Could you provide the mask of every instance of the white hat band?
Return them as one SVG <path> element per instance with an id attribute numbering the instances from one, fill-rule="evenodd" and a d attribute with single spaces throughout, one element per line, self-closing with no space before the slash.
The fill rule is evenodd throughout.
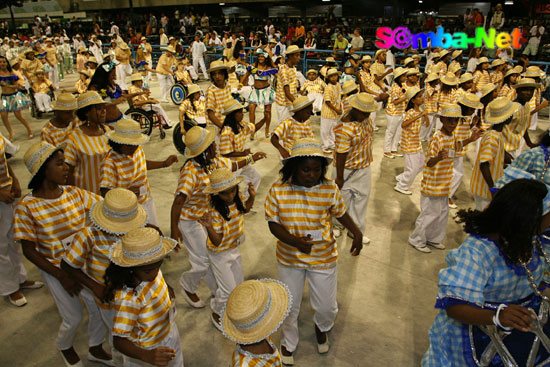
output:
<path id="1" fill-rule="evenodd" d="M 138 260 L 150 258 L 154 257 L 160 253 L 162 253 L 161 252 L 163 248 L 161 239 L 160 238 L 156 246 L 144 252 L 137 252 L 129 251 L 123 248 L 122 249 L 123 256 L 133 260 Z"/>
<path id="2" fill-rule="evenodd" d="M 191 146 L 189 146 L 189 149 L 193 151 L 194 150 L 195 150 L 203 144 L 206 138 L 206 130 L 204 129 L 203 128 L 201 137 L 198 142 Z"/>
<path id="3" fill-rule="evenodd" d="M 359 107 L 365 109 L 369 109 L 374 107 L 376 105 L 366 105 L 361 103 L 356 99 L 354 103 Z"/>
<path id="4" fill-rule="evenodd" d="M 55 106 L 58 107 L 71 108 L 75 108 L 77 107 L 77 103 L 73 102 L 74 103 L 67 103 L 59 102 L 58 100 L 54 102 L 56 103 Z"/>
<path id="5" fill-rule="evenodd" d="M 115 129 L 114 129 L 116 134 L 125 135 L 140 135 L 141 133 L 141 131 L 137 130 L 125 130 L 117 129 L 115 124 Z"/>
<path id="6" fill-rule="evenodd" d="M 109 217 L 119 218 L 120 219 L 124 219 L 134 217 L 137 213 L 138 208 L 137 206 L 133 209 L 128 212 L 120 212 L 114 211 L 108 208 L 107 208 L 104 204 L 102 209 L 105 215 Z"/>
<path id="7" fill-rule="evenodd" d="M 260 315 L 253 320 L 249 322 L 244 324 L 240 324 L 236 322 L 233 321 L 233 324 L 239 329 L 244 330 L 248 330 L 253 328 L 259 324 L 265 317 L 270 311 L 271 307 L 272 299 L 271 291 L 267 286 L 266 288 L 268 292 L 268 298 L 267 303 L 265 307 L 260 314 Z"/>
<path id="8" fill-rule="evenodd" d="M 42 156 L 45 152 L 53 147 L 53 146 L 49 144 L 43 146 L 34 154 L 27 164 L 27 167 L 30 172 L 31 170 L 34 165 Z"/>
<path id="9" fill-rule="evenodd" d="M 321 144 L 313 143 L 305 143 L 294 146 L 293 146 L 292 150 L 306 149 L 307 148 L 321 149 L 323 148 L 319 145 Z"/>
<path id="10" fill-rule="evenodd" d="M 462 113 L 460 109 L 454 108 L 447 108 L 449 109 L 444 109 L 442 110 L 442 114 L 444 114 L 453 113 L 453 112 L 458 114 L 460 115 Z"/>
<path id="11" fill-rule="evenodd" d="M 234 176 L 230 178 L 230 179 L 216 183 L 212 183 L 211 181 L 210 186 L 215 190 L 217 190 L 224 187 L 233 186 L 232 183 L 233 183 L 237 180 L 236 179 Z"/>
<path id="12" fill-rule="evenodd" d="M 98 98 L 98 96 L 96 95 L 92 95 L 94 96 L 91 96 L 80 101 L 79 104 L 82 105 L 83 105 Z"/>

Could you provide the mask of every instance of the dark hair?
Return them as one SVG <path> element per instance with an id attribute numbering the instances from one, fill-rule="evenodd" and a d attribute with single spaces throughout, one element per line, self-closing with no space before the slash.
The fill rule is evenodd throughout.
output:
<path id="1" fill-rule="evenodd" d="M 212 161 L 207 158 L 207 152 L 210 148 L 214 142 L 206 148 L 202 153 L 192 158 L 192 159 L 200 165 L 200 167 L 208 173 L 208 169 Z"/>
<path id="2" fill-rule="evenodd" d="M 237 40 L 237 41 L 233 50 L 233 57 L 234 59 L 238 59 L 240 57 L 240 53 L 243 49 L 242 43 Z"/>
<path id="3" fill-rule="evenodd" d="M 222 69 L 220 70 L 215 70 L 215 71 L 219 71 L 223 73 L 226 81 L 228 80 L 228 70 L 226 69 Z M 214 71 L 213 71 L 209 73 L 210 78 L 212 79 L 212 74 Z"/>
<path id="4" fill-rule="evenodd" d="M 46 175 L 46 168 L 48 164 L 59 151 L 63 152 L 63 149 L 59 148 L 54 151 L 42 165 L 28 184 L 28 189 L 33 190 L 35 190 L 39 188 L 42 184 L 45 179 Z"/>
<path id="5" fill-rule="evenodd" d="M 229 126 L 232 130 L 234 134 L 239 134 L 241 130 L 240 124 L 237 122 L 235 116 L 238 111 L 242 111 L 242 108 L 238 110 L 233 111 L 225 117 L 222 128 L 226 126 Z"/>
<path id="6" fill-rule="evenodd" d="M 295 179 L 296 174 L 299 166 L 307 159 L 316 159 L 321 162 L 322 168 L 321 181 L 327 181 L 326 174 L 329 163 L 327 159 L 322 157 L 304 156 L 287 159 L 284 163 L 280 172 L 282 176 L 282 182 L 287 183 L 291 179 Z"/>
<path id="7" fill-rule="evenodd" d="M 4 56 L 1 56 L 0 54 L 0 58 L 1 58 L 5 60 L 7 64 L 7 68 L 8 72 L 10 72 L 11 74 L 12 70 L 9 60 Z"/>
<path id="8" fill-rule="evenodd" d="M 271 68 L 274 68 L 274 65 L 272 60 L 271 57 L 267 56 L 267 57 L 264 56 L 265 61 L 265 65 Z M 255 67 L 257 68 L 259 65 L 259 57 L 256 58 Z"/>
<path id="9" fill-rule="evenodd" d="M 492 98 L 493 94 L 494 94 L 494 90 L 489 93 L 481 98 L 480 101 L 485 107 L 484 106 L 483 110 L 485 110 L 485 108 L 494 98 Z"/>
<path id="10" fill-rule="evenodd" d="M 110 63 L 101 63 L 96 69 L 90 81 L 88 89 L 91 85 L 99 92 L 102 88 L 107 90 L 116 86 L 114 85 L 109 85 L 109 74 L 115 71 L 114 67 L 108 72 L 102 67 L 105 65 L 110 65 Z"/>
<path id="11" fill-rule="evenodd" d="M 441 92 L 451 92 L 451 91 L 454 87 L 454 86 L 443 83 L 441 83 Z"/>
<path id="12" fill-rule="evenodd" d="M 220 198 L 218 194 L 210 194 L 212 206 L 226 221 L 230 220 L 229 213 L 229 207 L 225 201 Z M 237 185 L 237 190 L 234 198 L 234 202 L 238 210 L 242 213 L 246 213 L 246 210 L 242 201 L 239 194 L 239 190 Z"/>
<path id="13" fill-rule="evenodd" d="M 76 111 L 76 115 L 80 121 L 85 122 L 83 121 L 87 121 L 87 115 L 88 113 L 91 109 L 93 105 L 90 105 L 79 109 Z"/>
<path id="14" fill-rule="evenodd" d="M 401 80 L 401 76 L 405 75 L 404 74 L 402 75 L 397 78 L 396 78 L 393 80 L 394 82 L 395 83 L 400 87 L 402 88 L 403 86 L 403 82 Z"/>
<path id="15" fill-rule="evenodd" d="M 121 289 L 126 286 L 134 289 L 136 281 L 134 271 L 135 267 L 122 267 L 117 265 L 111 262 L 106 270 L 104 276 L 105 288 L 102 301 L 106 303 L 110 302 L 114 299 L 114 295 L 117 290 Z"/>
<path id="16" fill-rule="evenodd" d="M 539 135 L 539 144 L 541 144 L 547 147 L 550 147 L 550 136 L 548 132 L 549 131 L 545 131 Z"/>
<path id="17" fill-rule="evenodd" d="M 485 62 L 483 63 L 479 63 L 476 67 L 474 72 L 475 74 L 475 71 L 480 71 L 482 72 L 487 70 L 482 70 L 481 66 L 482 68 L 482 66 Z"/>
<path id="18" fill-rule="evenodd" d="M 109 139 L 108 142 L 109 146 L 111 147 L 113 151 L 119 154 L 124 154 L 121 152 L 121 148 L 123 144 L 118 143 Z"/>
<path id="19" fill-rule="evenodd" d="M 540 235 L 541 220 L 543 207 L 542 202 L 548 192 L 546 186 L 539 181 L 528 179 L 517 179 L 507 184 L 496 193 L 488 207 L 482 212 L 474 210 L 460 210 L 458 214 L 460 221 L 464 223 L 464 229 L 466 233 L 485 236 L 492 234 L 498 234 L 497 244 L 503 254 L 511 263 L 516 264 L 529 260 L 532 255 L 534 235 Z"/>

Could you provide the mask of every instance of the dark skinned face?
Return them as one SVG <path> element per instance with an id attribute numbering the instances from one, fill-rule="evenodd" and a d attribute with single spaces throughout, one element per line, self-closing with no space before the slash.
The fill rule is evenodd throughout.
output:
<path id="1" fill-rule="evenodd" d="M 301 164 L 298 168 L 295 175 L 295 184 L 309 188 L 317 185 L 320 181 L 322 173 L 322 164 L 321 162 L 322 158 L 314 158 L 312 157 L 304 159 Z"/>

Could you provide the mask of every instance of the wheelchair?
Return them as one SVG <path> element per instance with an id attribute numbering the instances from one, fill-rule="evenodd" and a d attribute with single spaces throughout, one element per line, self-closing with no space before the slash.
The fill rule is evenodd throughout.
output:
<path id="1" fill-rule="evenodd" d="M 185 155 L 185 149 L 186 147 L 183 138 L 185 137 L 184 136 L 181 131 L 181 126 L 179 122 L 173 129 L 173 142 L 175 147 L 180 154 Z M 185 119 L 184 122 L 184 127 L 185 131 L 187 131 L 193 127 L 198 125 L 196 121 L 191 119 Z"/>
<path id="2" fill-rule="evenodd" d="M 152 110 L 146 110 L 142 108 L 135 107 L 131 101 L 128 101 L 130 107 L 124 114 L 135 121 L 139 123 L 141 127 L 142 133 L 150 136 L 154 127 L 158 127 L 159 131 L 160 138 L 163 139 L 166 137 L 166 133 L 165 129 L 163 125 L 162 117 Z"/>
<path id="3" fill-rule="evenodd" d="M 185 99 L 187 96 L 187 87 L 182 84 L 182 83 L 175 81 L 174 85 L 171 87 L 170 92 L 170 97 L 173 103 L 177 105 L 181 105 L 181 104 Z"/>
<path id="4" fill-rule="evenodd" d="M 32 88 L 27 89 L 29 90 L 21 91 L 29 98 L 30 102 L 29 108 L 30 108 L 31 117 L 36 118 L 41 118 L 43 113 L 51 113 L 49 112 L 43 112 L 39 110 L 36 101 Z M 53 103 L 54 99 L 55 101 L 55 96 L 54 91 L 50 89 L 48 93 Z"/>

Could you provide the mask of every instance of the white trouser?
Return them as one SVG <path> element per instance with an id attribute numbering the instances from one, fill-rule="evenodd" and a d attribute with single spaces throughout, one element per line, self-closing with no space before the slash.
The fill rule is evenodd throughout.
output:
<path id="1" fill-rule="evenodd" d="M 334 127 L 338 124 L 338 119 L 329 119 L 321 117 L 320 122 L 320 126 L 321 144 L 323 149 L 329 149 L 333 150 L 335 146 L 335 138 Z"/>
<path id="2" fill-rule="evenodd" d="M 205 61 L 203 57 L 201 56 L 193 56 L 193 66 L 196 71 L 200 70 L 199 69 L 199 64 L 202 71 L 204 78 L 208 80 L 209 78 L 205 64 Z"/>
<path id="3" fill-rule="evenodd" d="M 396 187 L 402 190 L 409 190 L 413 183 L 417 175 L 422 171 L 424 166 L 425 158 L 423 151 L 421 151 L 414 153 L 404 153 L 404 172 L 397 176 L 397 183 Z"/>
<path id="4" fill-rule="evenodd" d="M 401 135 L 401 131 L 402 115 L 390 115 L 386 114 L 387 118 L 387 126 L 384 139 L 384 153 L 394 152 L 397 151 L 398 144 L 400 140 Z"/>
<path id="5" fill-rule="evenodd" d="M 464 175 L 463 156 L 455 156 L 453 166 L 453 173 L 451 187 L 450 197 L 453 197 L 461 183 Z"/>
<path id="6" fill-rule="evenodd" d="M 51 103 L 51 99 L 50 95 L 42 93 L 35 93 L 34 96 L 38 110 L 42 112 L 48 112 L 52 111 Z"/>
<path id="7" fill-rule="evenodd" d="M 312 94 L 308 94 L 308 99 L 311 101 L 313 101 L 313 113 L 316 113 L 321 111 L 323 102 L 323 94 L 315 93 L 310 93 Z"/>
<path id="8" fill-rule="evenodd" d="M 147 71 L 147 75 L 146 80 L 149 85 L 152 78 L 153 73 L 151 71 Z M 149 68 L 152 69 L 153 64 L 152 63 L 152 59 L 147 59 L 146 61 Z"/>
<path id="9" fill-rule="evenodd" d="M 476 195 L 474 195 L 476 210 L 481 211 L 482 211 L 490 204 L 491 200 L 491 198 L 484 198 L 480 196 Z"/>
<path id="10" fill-rule="evenodd" d="M 173 126 L 172 122 L 165 111 L 160 104 L 147 104 L 143 106 L 143 109 L 148 111 L 152 110 L 153 111 L 157 114 L 161 116 L 164 122 L 162 122 L 166 124 L 169 126 Z"/>
<path id="11" fill-rule="evenodd" d="M 277 114 L 278 121 L 279 123 L 291 117 L 290 108 L 291 110 L 292 105 L 284 105 L 284 106 L 277 103 L 275 103 Z"/>
<path id="12" fill-rule="evenodd" d="M 83 308 L 79 297 L 69 295 L 57 279 L 44 271 L 40 270 L 43 281 L 50 291 L 62 320 L 56 340 L 56 348 L 61 351 L 69 349 L 73 346 L 75 335 L 82 320 L 82 314 Z M 94 309 L 92 308 L 89 319 L 88 332 L 88 345 L 91 347 L 99 345 L 103 343 L 106 331 L 105 324 L 101 321 L 92 316 Z M 85 299 L 84 301 L 88 307 L 88 302 Z M 92 325 L 93 322 L 97 325 Z"/>
<path id="13" fill-rule="evenodd" d="M 189 261 L 191 265 L 191 269 L 183 273 L 181 279 L 181 283 L 186 291 L 190 293 L 195 293 L 199 285 L 201 279 L 204 279 L 212 294 L 215 295 L 217 288 L 216 281 L 208 257 L 208 252 L 206 248 L 207 234 L 203 226 L 198 221 L 192 220 L 179 220 L 178 227 L 182 235 L 183 241 L 188 251 Z"/>
<path id="14" fill-rule="evenodd" d="M 252 165 L 249 164 L 242 168 L 234 172 L 234 176 L 243 176 L 244 178 L 243 182 L 246 184 L 242 188 L 242 194 L 245 201 L 249 198 L 248 187 L 248 183 L 252 183 L 256 191 L 258 190 L 261 180 L 261 176 L 257 169 Z"/>
<path id="15" fill-rule="evenodd" d="M 196 68 L 191 65 L 190 65 L 183 68 L 187 71 L 188 71 L 193 81 L 194 80 L 198 79 L 198 74 Z"/>
<path id="16" fill-rule="evenodd" d="M 6 144 L 5 147 L 5 153 L 9 154 L 13 156 L 16 154 L 19 149 L 19 146 L 14 144 L 0 133 L 1 136 L 3 137 Z"/>
<path id="17" fill-rule="evenodd" d="M 56 63 L 52 66 L 50 66 L 50 71 L 48 72 L 48 76 L 50 80 L 55 87 L 57 89 L 59 86 L 59 81 L 58 64 Z"/>
<path id="18" fill-rule="evenodd" d="M 170 367 L 183 367 L 184 365 L 179 332 L 176 323 L 172 321 L 170 333 L 153 349 L 160 347 L 168 347 L 174 349 L 176 354 L 173 360 L 172 360 L 165 366 Z M 132 358 L 124 355 L 124 367 L 154 367 L 154 365 L 145 362 L 138 359 Z"/>
<path id="19" fill-rule="evenodd" d="M 356 170 L 344 169 L 344 183 L 342 189 L 340 190 L 347 208 L 347 212 L 356 225 L 357 225 L 363 234 L 366 229 L 366 219 L 367 209 L 371 188 L 371 166 L 365 168 Z"/>
<path id="20" fill-rule="evenodd" d="M 372 112 L 370 115 L 371 120 L 372 120 L 374 128 L 375 127 L 377 127 L 376 120 L 376 119 L 378 115 L 378 111 L 380 111 L 383 107 L 383 103 L 381 102 L 377 102 L 378 107 L 376 111 Z"/>
<path id="21" fill-rule="evenodd" d="M 131 75 L 132 71 L 132 67 L 128 64 L 118 64 L 116 67 L 116 82 L 123 91 L 128 90 L 127 81 L 126 82 L 127 76 Z"/>
<path id="22" fill-rule="evenodd" d="M 533 114 L 530 117 L 530 121 L 529 130 L 535 130 L 537 129 L 538 121 L 538 112 Z"/>
<path id="23" fill-rule="evenodd" d="M 157 74 L 158 76 L 160 90 L 161 98 L 162 101 L 168 101 L 169 95 L 170 90 L 173 84 L 173 77 L 169 74 Z"/>
<path id="24" fill-rule="evenodd" d="M 105 323 L 96 299 L 90 289 L 84 287 L 80 292 L 80 296 L 86 307 L 89 315 L 88 332 L 90 340 L 90 346 L 94 346 L 101 345 L 105 340 L 105 336 L 111 334 L 112 326 Z M 111 340 L 109 340 L 111 346 L 113 345 Z"/>
<path id="25" fill-rule="evenodd" d="M 435 113 L 430 113 L 428 114 L 429 126 L 427 126 L 424 124 L 421 125 L 420 136 L 421 141 L 426 141 L 430 140 L 431 137 L 434 129 L 435 119 Z"/>
<path id="26" fill-rule="evenodd" d="M 252 87 L 250 86 L 244 86 L 240 88 L 242 89 L 234 88 L 232 88 L 231 91 L 232 94 L 238 94 L 242 104 L 243 104 L 248 101 L 248 99 L 252 91 Z"/>
<path id="27" fill-rule="evenodd" d="M 278 268 L 279 280 L 287 285 L 292 296 L 292 305 L 288 316 L 284 321 L 281 327 L 281 344 L 290 352 L 294 352 L 299 342 L 298 319 L 302 298 L 303 290 L 307 279 L 310 292 L 310 302 L 314 312 L 313 320 L 315 324 L 321 332 L 327 332 L 331 330 L 338 312 L 337 298 L 337 267 L 326 269 L 304 269 L 287 267 L 278 264 Z"/>
<path id="28" fill-rule="evenodd" d="M 98 305 L 98 307 L 101 318 L 107 329 L 109 341 L 109 345 L 111 346 L 111 350 L 112 358 L 116 365 L 119 366 L 123 365 L 123 354 L 113 347 L 113 339 L 112 330 L 114 323 L 114 319 L 116 312 L 114 308 L 106 308 Z M 96 305 L 98 302 L 96 298 Z"/>
<path id="29" fill-rule="evenodd" d="M 409 243 L 416 247 L 425 247 L 427 242 L 438 244 L 441 244 L 445 236 L 449 209 L 447 196 L 441 197 L 428 196 L 421 193 L 421 211 L 416 221 L 414 230 L 409 239 Z"/>
<path id="30" fill-rule="evenodd" d="M 150 195 L 146 202 L 142 204 L 142 206 L 145 210 L 147 214 L 147 223 L 159 227 L 156 210 L 153 197 Z"/>
<path id="31" fill-rule="evenodd" d="M 214 298 L 211 299 L 210 304 L 212 311 L 218 315 L 222 316 L 223 307 L 224 307 L 230 294 L 234 288 L 244 281 L 242 262 L 240 251 L 239 251 L 238 247 L 233 249 L 215 253 L 208 250 L 208 255 L 213 273 L 217 284 L 217 289 Z"/>
<path id="32" fill-rule="evenodd" d="M 27 275 L 25 268 L 22 261 L 20 245 L 15 243 L 13 239 L 13 222 L 14 218 L 13 209 L 13 204 L 8 204 L 0 201 L 0 296 L 7 296 L 19 290 L 20 284 L 26 281 Z"/>

